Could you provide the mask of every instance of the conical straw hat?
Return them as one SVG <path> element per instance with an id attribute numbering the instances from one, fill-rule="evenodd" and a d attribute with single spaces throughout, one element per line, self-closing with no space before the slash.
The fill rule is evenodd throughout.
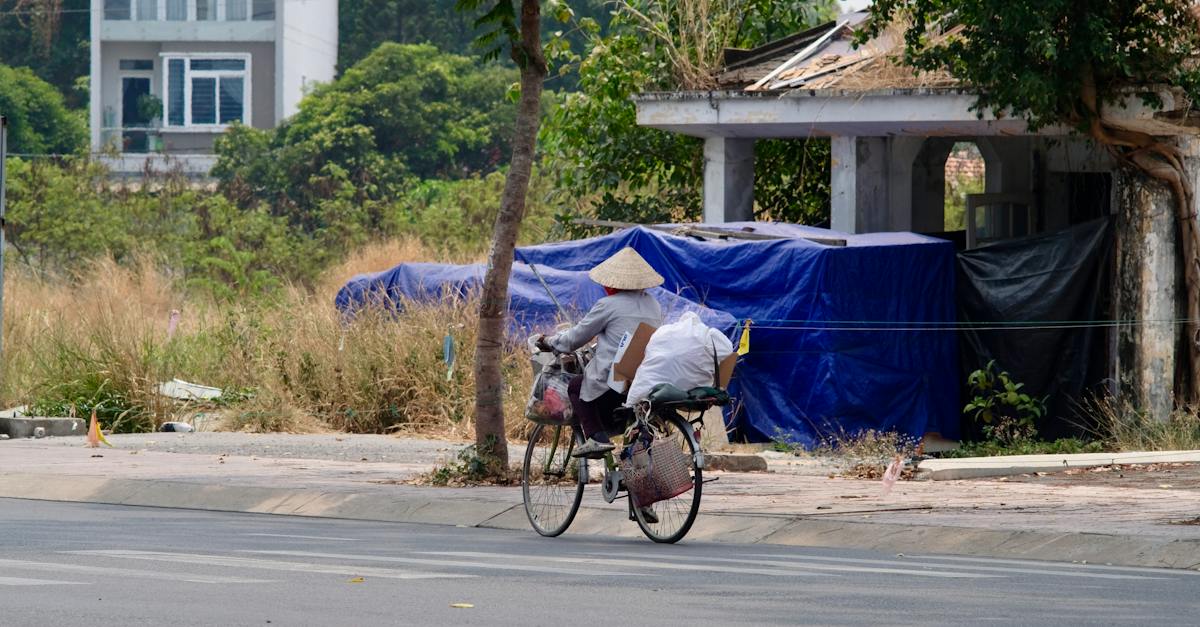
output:
<path id="1" fill-rule="evenodd" d="M 616 289 L 632 290 L 647 289 L 661 285 L 664 281 L 663 277 L 654 270 L 634 249 L 626 247 L 615 254 L 589 271 L 589 277 L 600 285 Z"/>

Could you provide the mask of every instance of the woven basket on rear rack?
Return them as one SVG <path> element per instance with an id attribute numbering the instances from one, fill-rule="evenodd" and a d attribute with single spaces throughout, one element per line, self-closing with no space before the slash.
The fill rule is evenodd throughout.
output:
<path id="1" fill-rule="evenodd" d="M 647 448 L 641 441 L 632 445 L 632 454 L 623 457 L 620 465 L 625 484 L 636 505 L 642 507 L 677 496 L 692 488 L 693 482 L 689 457 L 674 440 L 666 439 L 657 439 Z"/>

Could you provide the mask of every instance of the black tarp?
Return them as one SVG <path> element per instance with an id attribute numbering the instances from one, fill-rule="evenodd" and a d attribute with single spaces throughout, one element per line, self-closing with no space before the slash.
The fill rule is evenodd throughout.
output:
<path id="1" fill-rule="evenodd" d="M 1024 391 L 1036 397 L 1047 397 L 1047 416 L 1036 423 L 1040 436 L 1050 439 L 1079 435 L 1084 423 L 1075 411 L 1079 401 L 1105 378 L 1105 328 L 1086 323 L 1107 318 L 1109 273 L 1113 239 L 1111 221 L 1106 218 L 1075 225 L 1061 231 L 994 243 L 958 254 L 957 293 L 958 316 L 965 328 L 960 334 L 962 381 L 972 372 L 994 359 L 998 370 L 1008 371 L 1014 380 L 1025 384 Z M 964 416 L 963 437 L 979 436 L 979 426 Z M 973 396 L 964 388 L 962 397 L 968 400 Z"/>

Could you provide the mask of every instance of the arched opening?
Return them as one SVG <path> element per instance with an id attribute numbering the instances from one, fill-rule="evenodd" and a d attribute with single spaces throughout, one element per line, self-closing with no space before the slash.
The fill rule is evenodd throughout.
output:
<path id="1" fill-rule="evenodd" d="M 945 188 L 944 195 L 944 230 L 949 232 L 966 230 L 966 195 L 984 193 L 986 184 L 986 166 L 984 156 L 975 142 L 961 141 L 954 144 L 944 165 Z"/>

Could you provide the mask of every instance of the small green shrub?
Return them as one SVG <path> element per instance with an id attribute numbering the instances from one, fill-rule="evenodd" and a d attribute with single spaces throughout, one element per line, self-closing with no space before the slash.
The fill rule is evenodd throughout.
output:
<path id="1" fill-rule="evenodd" d="M 1033 440 L 1037 434 L 1034 420 L 1043 416 L 1046 410 L 1044 400 L 1034 398 L 1021 391 L 1025 384 L 1013 380 L 1007 371 L 998 371 L 993 359 L 984 368 L 972 372 L 968 378 L 968 386 L 974 395 L 973 399 L 964 407 L 963 412 L 983 424 L 984 433 L 992 440 L 1004 445 Z"/>

